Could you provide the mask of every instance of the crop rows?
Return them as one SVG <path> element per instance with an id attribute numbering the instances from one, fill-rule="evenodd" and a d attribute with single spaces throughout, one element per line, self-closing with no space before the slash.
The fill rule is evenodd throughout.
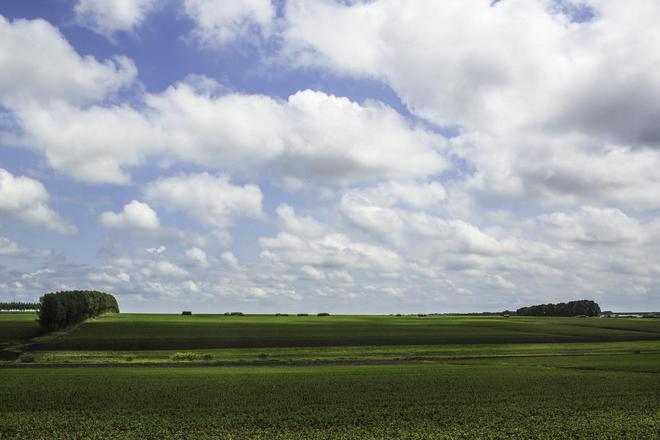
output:
<path id="1" fill-rule="evenodd" d="M 548 438 L 657 438 L 660 433 L 660 378 L 659 374 L 621 371 L 592 371 L 525 366 L 465 365 L 418 365 L 387 366 L 216 368 L 130 368 L 8 369 L 0 372 L 0 438 L 306 438 Z"/>

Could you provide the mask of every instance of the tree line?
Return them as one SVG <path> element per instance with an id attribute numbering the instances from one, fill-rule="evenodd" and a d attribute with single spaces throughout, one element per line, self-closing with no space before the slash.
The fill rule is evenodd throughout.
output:
<path id="1" fill-rule="evenodd" d="M 0 311 L 34 311 L 39 310 L 40 306 L 39 302 L 19 302 L 13 301 L 15 302 L 0 302 Z"/>
<path id="2" fill-rule="evenodd" d="M 51 331 L 65 328 L 83 321 L 89 318 L 95 317 L 108 312 L 119 312 L 118 304 L 114 296 L 103 292 L 93 291 L 60 291 L 62 292 L 48 293 L 40 297 L 39 323 L 46 331 Z"/>
<path id="3" fill-rule="evenodd" d="M 599 306 L 596 302 L 589 300 L 581 300 L 577 301 L 572 301 L 565 303 L 532 305 L 534 306 L 524 307 L 517 309 L 516 314 L 522 316 L 599 316 L 601 310 Z"/>

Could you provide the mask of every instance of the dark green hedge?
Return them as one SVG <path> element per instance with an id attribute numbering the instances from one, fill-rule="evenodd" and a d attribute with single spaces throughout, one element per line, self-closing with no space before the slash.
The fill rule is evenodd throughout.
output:
<path id="1" fill-rule="evenodd" d="M 0 310 L 7 311 L 32 311 L 39 310 L 40 305 L 39 303 L 25 302 L 0 302 Z"/>
<path id="2" fill-rule="evenodd" d="M 63 291 L 43 295 L 40 299 L 39 324 L 46 330 L 50 331 L 65 328 L 83 321 L 89 318 L 95 317 L 107 312 L 119 312 L 118 304 L 114 296 L 106 293 L 95 291 Z"/>
<path id="3" fill-rule="evenodd" d="M 579 301 L 572 301 L 567 303 L 549 304 L 544 304 L 525 307 L 518 309 L 516 315 L 527 316 L 599 316 L 601 310 L 599 306 L 596 302 L 589 300 L 581 300 Z"/>

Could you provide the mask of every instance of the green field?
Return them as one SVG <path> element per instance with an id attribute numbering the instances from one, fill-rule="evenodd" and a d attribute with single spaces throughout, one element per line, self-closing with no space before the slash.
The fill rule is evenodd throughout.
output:
<path id="1" fill-rule="evenodd" d="M 116 314 L 89 321 L 63 336 L 45 338 L 35 344 L 35 350 L 136 350 L 253 347 L 277 347 L 465 344 L 543 342 L 586 342 L 642 340 L 660 340 L 660 320 L 650 319 L 553 318 L 519 317 L 430 316 L 426 317 L 408 316 L 351 316 L 309 317 L 260 315 L 240 316 L 206 315 L 183 316 L 158 314 Z"/>
<path id="2" fill-rule="evenodd" d="M 143 438 L 305 438 L 588 439 L 660 439 L 660 319 L 637 319 L 433 316 L 361 316 L 301 317 L 197 315 L 191 316 L 132 314 L 106 315 L 64 332 L 29 339 L 38 332 L 33 314 L 0 314 L 1 340 L 23 342 L 12 347 L 25 353 L 16 361 L 0 361 L 0 439 Z"/>
<path id="3" fill-rule="evenodd" d="M 357 366 L 186 368 L 113 368 L 17 369 L 3 370 L 0 385 L 0 434 L 7 438 L 269 438 L 498 438 L 505 439 L 612 438 L 651 439 L 660 435 L 660 376 L 656 373 L 608 370 L 608 360 L 595 361 L 603 370 L 588 370 L 539 365 L 532 366 L 437 364 Z"/>
<path id="4" fill-rule="evenodd" d="M 29 339 L 40 333 L 37 321 L 37 314 L 29 312 L 0 312 L 0 347 L 7 344 Z"/>

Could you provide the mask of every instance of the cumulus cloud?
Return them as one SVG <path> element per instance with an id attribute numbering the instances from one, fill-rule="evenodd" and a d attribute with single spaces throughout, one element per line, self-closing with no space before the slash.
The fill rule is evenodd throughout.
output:
<path id="1" fill-rule="evenodd" d="M 117 56 L 101 62 L 90 56 L 80 56 L 56 28 L 44 20 L 18 20 L 10 21 L 0 15 L 0 63 L 3 67 L 0 71 L 0 104 L 15 111 L 20 120 L 24 104 L 44 105 L 54 101 L 60 101 L 76 104 L 83 104 L 103 99 L 134 82 L 137 74 L 134 62 L 123 56 Z"/>
<path id="2" fill-rule="evenodd" d="M 20 245 L 7 237 L 0 236 L 0 256 L 18 257 L 37 258 L 48 258 L 52 256 L 52 251 L 48 250 L 35 250 Z"/>
<path id="3" fill-rule="evenodd" d="M 42 183 L 27 176 L 16 176 L 4 169 L 0 168 L 0 212 L 23 222 L 42 227 L 61 234 L 77 234 L 77 228 L 61 217 L 49 207 L 49 195 Z"/>
<path id="4" fill-rule="evenodd" d="M 320 228 L 316 228 L 319 234 L 308 231 L 304 234 L 298 235 L 300 223 L 311 223 L 309 218 L 299 219 L 292 209 L 285 207 L 278 210 L 278 214 L 283 231 L 279 232 L 275 238 L 261 238 L 259 242 L 264 251 L 261 255 L 265 258 L 302 266 L 319 267 L 363 269 L 376 269 L 390 271 L 395 271 L 402 267 L 403 261 L 399 255 L 389 249 L 367 243 L 354 241 L 343 233 L 331 230 L 324 231 Z"/>
<path id="5" fill-rule="evenodd" d="M 125 168 L 142 165 L 148 156 L 187 162 L 218 169 L 249 173 L 257 169 L 263 170 L 275 180 L 291 188 L 301 188 L 311 181 L 319 186 L 347 184 L 393 177 L 415 178 L 428 176 L 446 169 L 448 165 L 443 153 L 446 142 L 444 138 L 420 126 L 412 124 L 393 109 L 379 102 L 369 101 L 362 104 L 322 92 L 307 90 L 295 93 L 284 101 L 265 96 L 234 93 L 215 94 L 216 85 L 208 79 L 196 77 L 174 85 L 159 94 L 149 94 L 144 97 L 145 108 L 139 110 L 126 105 L 77 107 L 63 102 L 49 106 L 26 106 L 21 113 L 22 143 L 43 151 L 52 166 L 80 180 L 96 182 L 126 183 L 131 179 Z"/>
<path id="6" fill-rule="evenodd" d="M 111 39 L 116 32 L 132 32 L 136 28 L 141 25 L 149 12 L 153 9 L 156 4 L 156 0 L 78 0 L 74 8 L 76 22 L 80 25 L 88 28 Z"/>
<path id="7" fill-rule="evenodd" d="M 270 0 L 183 0 L 183 11 L 196 24 L 192 35 L 205 45 L 214 46 L 222 46 L 239 38 L 257 38 L 266 36 L 270 34 L 275 16 L 275 9 Z"/>
<path id="8" fill-rule="evenodd" d="M 110 211 L 102 213 L 99 217 L 99 223 L 104 227 L 124 229 L 136 233 L 146 233 L 155 232 L 160 229 L 160 222 L 156 212 L 146 203 L 134 200 L 123 207 L 122 212 L 116 213 Z"/>
<path id="9" fill-rule="evenodd" d="M 186 250 L 185 253 L 186 257 L 200 267 L 204 268 L 208 266 L 208 260 L 207 255 L 205 251 L 198 247 L 193 247 Z"/>
<path id="10" fill-rule="evenodd" d="M 203 224 L 222 228 L 230 226 L 236 217 L 249 217 L 258 218 L 262 216 L 262 200 L 263 196 L 259 187 L 251 184 L 242 186 L 231 184 L 229 177 L 221 175 L 215 176 L 208 173 L 198 173 L 164 178 L 151 183 L 146 188 L 146 194 L 149 199 L 169 210 L 176 210 L 181 211 L 193 217 Z"/>
<path id="11" fill-rule="evenodd" d="M 599 202 L 635 205 L 644 210 L 656 209 L 659 191 L 657 174 L 650 170 L 658 164 L 660 140 L 656 122 L 660 114 L 660 77 L 655 61 L 647 56 L 660 41 L 651 23 L 660 16 L 660 6 L 652 0 L 639 1 L 633 12 L 618 1 L 590 0 L 579 3 L 593 12 L 587 19 L 575 16 L 575 9 L 544 0 L 413 2 L 404 5 L 392 0 L 367 2 L 287 1 L 283 35 L 286 60 L 301 66 L 327 68 L 342 74 L 377 79 L 389 84 L 413 113 L 437 125 L 462 128 L 453 148 L 478 172 L 479 188 L 489 196 L 500 194 L 529 203 L 582 204 L 596 198 Z"/>

